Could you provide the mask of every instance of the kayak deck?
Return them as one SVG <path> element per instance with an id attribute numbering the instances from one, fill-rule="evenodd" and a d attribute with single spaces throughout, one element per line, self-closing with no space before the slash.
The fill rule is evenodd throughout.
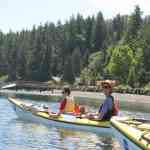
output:
<path id="1" fill-rule="evenodd" d="M 110 128 L 110 121 L 98 121 L 92 120 L 85 118 L 77 118 L 76 116 L 72 115 L 62 114 L 59 116 L 53 115 L 49 115 L 48 112 L 44 111 L 44 108 L 43 111 L 40 107 L 39 111 L 37 108 L 36 112 L 32 103 L 22 102 L 24 101 L 14 98 L 9 98 L 9 101 L 21 109 L 26 110 L 24 111 L 30 112 L 34 115 L 49 120 L 58 121 L 56 122 L 71 124 L 83 126 L 88 126 L 102 128 Z"/>
<path id="2" fill-rule="evenodd" d="M 133 143 L 136 145 L 137 145 L 142 149 L 146 150 L 150 150 L 150 122 L 149 120 L 135 119 L 120 117 L 114 117 L 111 119 L 111 123 L 115 130 L 117 130 L 119 132 Z"/>

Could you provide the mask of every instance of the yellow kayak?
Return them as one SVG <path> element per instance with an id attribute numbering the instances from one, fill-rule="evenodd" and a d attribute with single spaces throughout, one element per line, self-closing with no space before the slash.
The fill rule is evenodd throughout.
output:
<path id="1" fill-rule="evenodd" d="M 22 100 L 15 98 L 10 98 L 12 97 L 8 98 L 8 99 L 17 115 L 19 117 L 22 119 L 35 122 L 47 124 L 47 125 L 52 126 L 62 127 L 74 129 L 85 130 L 97 132 L 111 132 L 110 123 L 110 121 L 98 121 L 92 120 L 85 118 L 79 118 L 74 115 L 68 114 L 62 114 L 59 116 L 58 116 L 54 114 L 51 115 L 41 107 L 38 107 L 38 105 L 33 105 L 32 103 L 28 103 Z"/>
<path id="2" fill-rule="evenodd" d="M 120 142 L 122 147 L 122 149 L 129 150 L 150 150 L 150 120 L 137 119 L 133 119 L 125 117 L 113 117 L 111 120 L 111 124 L 113 128 L 113 130 L 117 138 Z"/>

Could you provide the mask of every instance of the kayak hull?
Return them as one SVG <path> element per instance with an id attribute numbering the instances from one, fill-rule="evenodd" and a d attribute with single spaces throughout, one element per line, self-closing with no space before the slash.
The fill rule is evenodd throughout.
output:
<path id="1" fill-rule="evenodd" d="M 124 121 L 127 122 L 129 120 L 131 124 L 132 123 L 132 119 L 131 118 L 119 117 L 113 117 L 111 120 L 112 129 L 114 133 L 114 134 L 119 142 L 120 142 L 121 148 L 124 150 L 150 150 L 150 145 L 147 143 L 150 143 L 141 138 L 143 133 L 145 133 L 145 131 L 142 131 L 137 128 L 138 125 L 132 125 L 130 124 L 130 125 L 126 123 L 124 123 Z M 135 121 L 134 122 L 135 124 Z"/>
<path id="2" fill-rule="evenodd" d="M 104 120 L 101 124 L 99 123 L 98 125 L 85 123 L 83 119 L 76 119 L 76 117 L 72 115 L 62 115 L 63 119 L 51 118 L 47 116 L 47 115 L 40 112 L 38 113 L 34 113 L 21 107 L 15 103 L 16 101 L 16 99 L 11 99 L 9 98 L 10 103 L 11 101 L 12 106 L 18 117 L 22 119 L 27 121 L 34 122 L 47 125 L 51 127 L 55 127 L 66 128 L 70 129 L 94 132 L 99 133 L 103 133 L 112 134 L 112 131 L 110 127 L 110 123 L 107 121 L 104 122 Z M 88 121 L 86 120 L 85 120 L 86 122 Z"/>

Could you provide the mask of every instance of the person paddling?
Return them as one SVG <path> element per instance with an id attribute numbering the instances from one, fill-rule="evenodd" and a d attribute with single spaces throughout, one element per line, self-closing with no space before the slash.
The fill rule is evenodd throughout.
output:
<path id="1" fill-rule="evenodd" d="M 100 105 L 99 109 L 97 114 L 95 115 L 90 114 L 89 117 L 89 119 L 106 120 L 110 120 L 110 119 L 113 115 L 117 115 L 119 110 L 119 106 L 117 106 L 114 100 L 114 97 L 112 95 L 112 90 L 113 86 L 115 86 L 117 82 L 114 80 L 103 80 L 105 81 L 101 81 L 101 86 L 102 86 L 105 97 L 105 99 L 102 105 Z"/>

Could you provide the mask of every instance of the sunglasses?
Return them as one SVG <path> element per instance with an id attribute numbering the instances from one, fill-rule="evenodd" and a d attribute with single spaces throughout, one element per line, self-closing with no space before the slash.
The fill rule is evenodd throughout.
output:
<path id="1" fill-rule="evenodd" d="M 108 86 L 103 86 L 103 89 L 110 89 L 110 87 Z"/>

